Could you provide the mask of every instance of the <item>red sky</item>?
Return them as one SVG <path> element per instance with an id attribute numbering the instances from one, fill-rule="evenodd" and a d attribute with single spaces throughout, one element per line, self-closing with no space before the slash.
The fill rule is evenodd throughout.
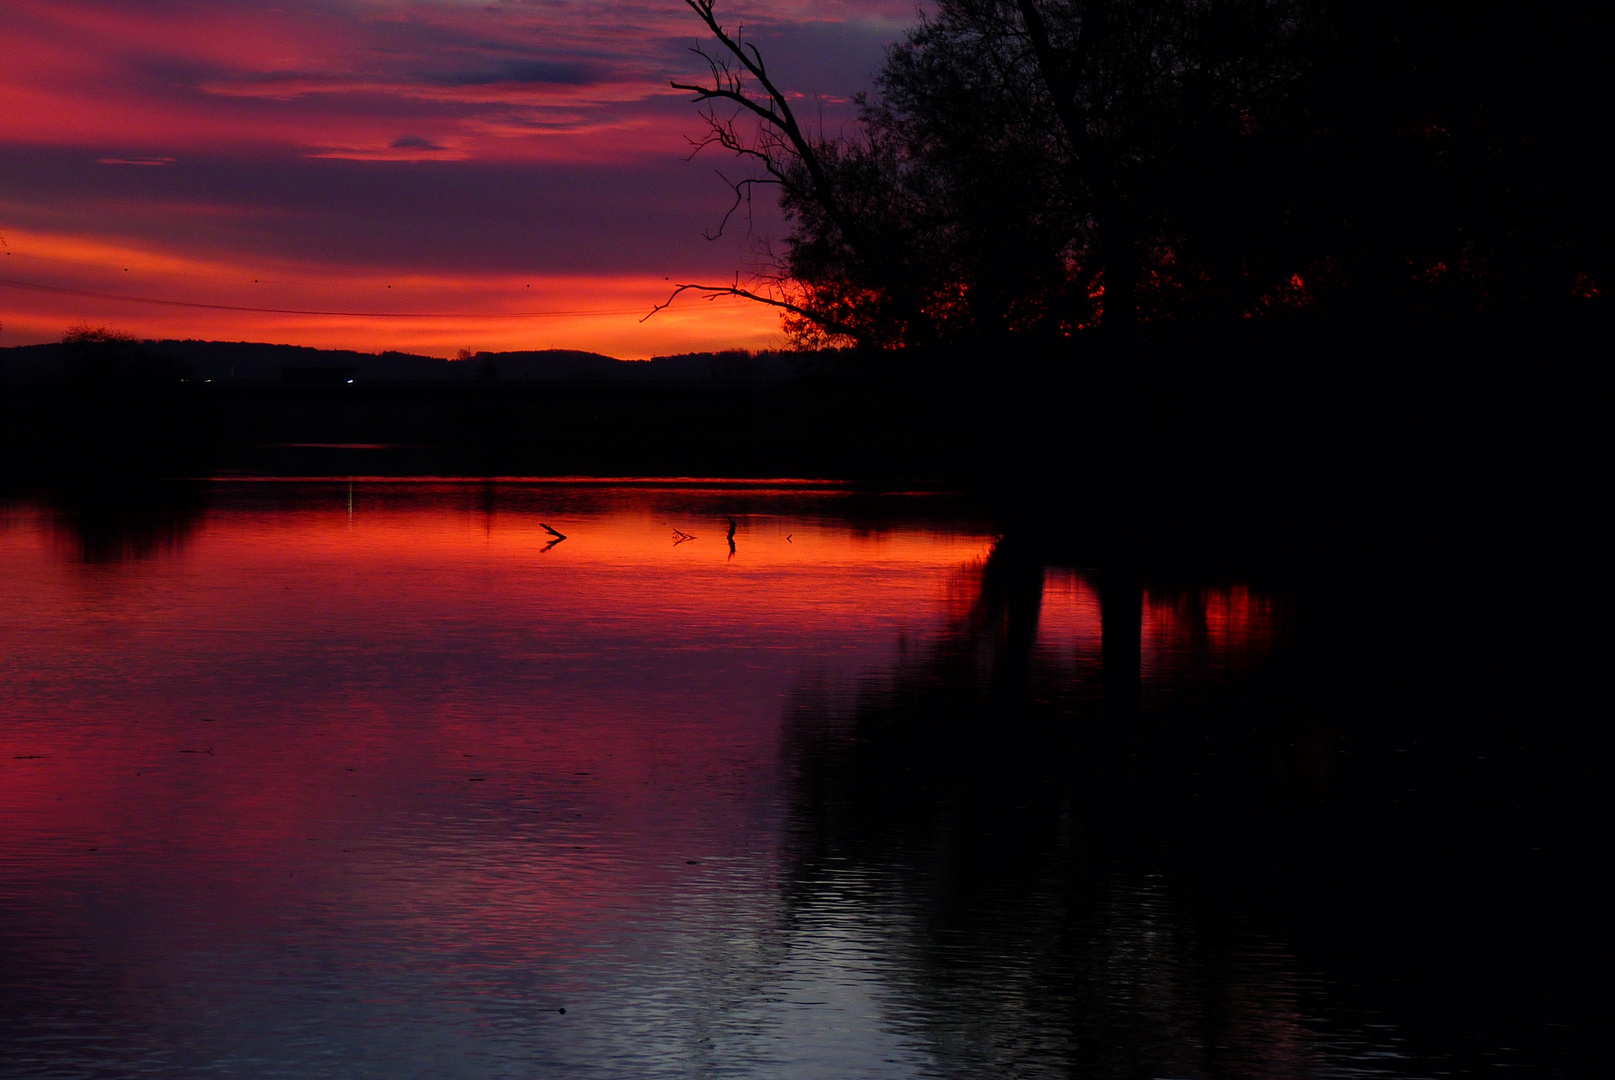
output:
<path id="1" fill-rule="evenodd" d="M 666 82 L 698 74 L 699 23 L 680 0 L 297 0 L 271 5 L 212 0 L 7 0 L 0 13 L 8 60 L 0 75 L 0 346 L 54 340 L 74 321 L 111 325 L 144 336 L 215 338 L 450 354 L 458 349 L 585 348 L 630 358 L 683 350 L 780 344 L 776 317 L 751 305 L 693 300 L 640 324 L 671 280 L 723 280 L 753 258 L 744 235 L 704 240 L 728 203 L 714 168 L 734 166 L 717 154 L 684 160 L 701 124 L 693 105 Z M 742 24 L 809 115 L 836 126 L 915 11 L 910 0 L 774 0 L 718 6 L 727 25 Z M 778 232 L 775 214 L 762 214 L 758 229 Z M 136 303 L 116 295 L 214 307 Z"/>

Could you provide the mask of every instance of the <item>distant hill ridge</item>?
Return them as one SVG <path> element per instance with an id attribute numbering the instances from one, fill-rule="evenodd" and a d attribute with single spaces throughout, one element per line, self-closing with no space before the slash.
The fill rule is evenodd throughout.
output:
<path id="1" fill-rule="evenodd" d="M 816 354 L 738 350 L 659 356 L 646 361 L 623 360 L 595 352 L 560 349 L 481 353 L 450 359 L 393 351 L 376 353 L 257 343 L 186 340 L 148 340 L 137 343 L 142 352 L 182 361 L 193 379 L 220 382 L 326 382 L 351 380 L 364 382 L 497 380 L 502 381 L 688 381 L 783 380 L 800 375 L 815 364 Z M 71 350 L 61 343 L 0 348 L 0 381 L 27 382 L 62 378 L 70 372 Z"/>

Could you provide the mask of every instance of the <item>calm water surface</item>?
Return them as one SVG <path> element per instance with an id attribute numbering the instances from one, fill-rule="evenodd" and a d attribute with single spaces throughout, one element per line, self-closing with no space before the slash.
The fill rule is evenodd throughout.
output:
<path id="1" fill-rule="evenodd" d="M 1356 916 L 1306 898 L 1333 887 L 1297 870 L 1293 830 L 1220 845 L 1327 795 L 1341 747 L 1330 719 L 1271 738 L 1259 722 L 1299 618 L 1283 591 L 1239 578 L 1113 581 L 1085 568 L 1008 557 L 993 530 L 934 496 L 863 497 L 827 488 L 221 483 L 184 503 L 129 517 L 13 501 L 0 518 L 0 1076 L 327 1077 L 1412 1076 L 1507 1064 L 1544 1074 L 1558 1069 L 1551 1041 L 1524 1048 L 1462 1026 L 1420 1035 L 1391 964 L 1354 963 Z M 1234 762 L 1223 786 L 1206 781 L 1220 755 Z"/>

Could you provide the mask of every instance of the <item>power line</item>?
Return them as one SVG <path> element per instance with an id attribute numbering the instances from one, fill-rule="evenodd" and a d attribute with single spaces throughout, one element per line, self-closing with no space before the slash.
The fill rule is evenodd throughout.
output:
<path id="1" fill-rule="evenodd" d="M 372 318 L 427 319 L 490 319 L 535 318 L 594 315 L 622 315 L 639 314 L 641 309 L 585 309 L 529 312 L 466 313 L 442 312 L 417 313 L 403 312 L 374 312 L 275 308 L 193 302 L 75 289 L 0 278 L 0 287 L 113 301 L 195 309 L 270 314 Z"/>

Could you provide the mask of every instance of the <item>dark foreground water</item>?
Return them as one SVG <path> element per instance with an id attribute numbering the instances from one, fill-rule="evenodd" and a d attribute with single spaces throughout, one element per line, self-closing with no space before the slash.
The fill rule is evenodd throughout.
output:
<path id="1" fill-rule="evenodd" d="M 10 502 L 0 523 L 0 1077 L 252 1077 L 1129 1077 L 1581 1075 L 1586 1018 L 1583 866 L 1603 860 L 1603 845 L 1582 842 L 1581 752 L 1543 695 L 1510 696 L 1532 661 L 1499 601 L 1491 651 L 1466 667 L 1443 643 L 1474 640 L 1426 586 L 1328 574 L 1089 569 L 1017 545 L 937 496 L 858 496 L 830 488 L 241 483 L 202 488 L 150 507 Z M 1504 593 L 1514 580 L 1501 571 L 1472 586 Z"/>

